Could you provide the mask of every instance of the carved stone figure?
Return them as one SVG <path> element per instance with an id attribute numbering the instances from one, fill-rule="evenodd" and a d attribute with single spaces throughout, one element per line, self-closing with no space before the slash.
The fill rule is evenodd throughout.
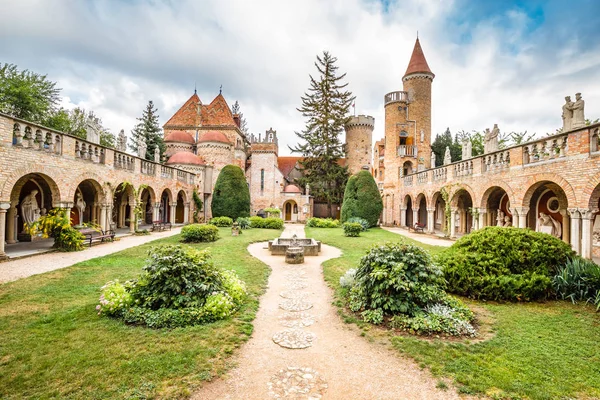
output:
<path id="1" fill-rule="evenodd" d="M 558 238 L 561 238 L 562 232 L 562 228 L 561 224 L 550 216 L 540 211 L 539 217 L 537 221 L 537 231 L 540 232 L 546 233 Z"/>
<path id="2" fill-rule="evenodd" d="M 584 109 L 585 103 L 581 96 L 581 93 L 576 93 L 576 101 L 572 104 L 571 108 L 572 112 L 572 129 L 576 129 L 585 126 L 585 122 Z"/>
<path id="3" fill-rule="evenodd" d="M 566 96 L 565 99 L 565 103 L 562 108 L 563 130 L 563 132 L 566 132 L 572 130 L 573 111 L 572 109 L 573 103 L 570 96 Z"/>
<path id="4" fill-rule="evenodd" d="M 100 132 L 101 128 L 99 119 L 92 116 L 92 114 L 89 114 L 86 123 L 86 140 L 93 143 L 98 144 L 100 143 Z"/>
<path id="5" fill-rule="evenodd" d="M 501 227 L 505 225 L 504 224 L 505 215 L 503 211 L 499 209 L 497 213 L 497 219 L 496 217 L 497 226 Z"/>
<path id="6" fill-rule="evenodd" d="M 447 146 L 445 151 L 444 160 L 444 165 L 449 164 L 452 162 L 451 157 L 451 155 L 449 147 Z"/>
<path id="7" fill-rule="evenodd" d="M 34 189 L 31 193 L 23 198 L 20 205 L 23 221 L 25 224 L 30 225 L 34 222 L 38 220 L 41 214 L 41 211 L 38 205 L 36 197 L 38 190 Z"/>
<path id="8" fill-rule="evenodd" d="M 505 216 L 504 219 L 504 227 L 511 227 L 512 225 L 512 220 L 510 216 Z"/>
<path id="9" fill-rule="evenodd" d="M 122 151 L 120 152 L 125 152 L 127 148 L 126 136 L 123 129 L 119 132 L 117 140 L 117 150 Z"/>
<path id="10" fill-rule="evenodd" d="M 423 129 L 421 129 L 420 132 L 420 141 L 423 142 L 424 142 L 424 140 L 425 134 Z"/>
<path id="11" fill-rule="evenodd" d="M 436 156 L 434 152 L 431 152 L 431 168 L 435 168 L 436 166 Z"/>
<path id="12" fill-rule="evenodd" d="M 147 145 L 144 139 L 145 138 L 140 137 L 138 140 L 138 157 L 145 159 L 146 154 L 147 150 Z"/>
<path id="13" fill-rule="evenodd" d="M 466 137 L 462 139 L 462 160 L 466 160 L 467 159 L 472 158 L 472 145 L 470 139 Z"/>
<path id="14" fill-rule="evenodd" d="M 79 217 L 79 225 L 83 224 L 83 217 L 86 206 L 86 202 L 84 201 L 83 197 L 80 192 L 77 192 L 76 197 L 75 207 L 77 208 Z"/>
<path id="15" fill-rule="evenodd" d="M 496 152 L 499 148 L 498 142 L 498 138 L 500 131 L 497 124 L 494 124 L 492 131 L 486 128 L 484 149 L 484 153 Z"/>
<path id="16" fill-rule="evenodd" d="M 154 154 L 154 162 L 156 163 L 160 163 L 160 149 L 156 148 Z"/>

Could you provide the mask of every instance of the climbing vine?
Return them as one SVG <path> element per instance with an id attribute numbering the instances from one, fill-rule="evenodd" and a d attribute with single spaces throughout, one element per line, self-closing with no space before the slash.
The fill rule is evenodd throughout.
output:
<path id="1" fill-rule="evenodd" d="M 202 209 L 203 203 L 197 191 L 195 190 L 194 189 L 192 197 L 195 205 L 195 209 L 193 215 L 193 219 L 195 223 L 201 222 L 199 220 L 198 214 L 201 210 Z"/>

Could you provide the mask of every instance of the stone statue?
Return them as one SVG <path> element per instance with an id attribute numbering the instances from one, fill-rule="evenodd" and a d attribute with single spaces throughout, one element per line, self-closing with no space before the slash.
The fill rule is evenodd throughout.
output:
<path id="1" fill-rule="evenodd" d="M 79 225 L 83 224 L 83 217 L 86 206 L 86 202 L 85 202 L 81 193 L 77 191 L 76 198 L 75 207 L 77 208 L 79 217 Z"/>
<path id="2" fill-rule="evenodd" d="M 563 130 L 563 132 L 571 131 L 572 127 L 573 111 L 572 109 L 573 103 L 570 96 L 566 96 L 565 99 L 565 103 L 562 108 Z"/>
<path id="3" fill-rule="evenodd" d="M 512 225 L 512 219 L 508 215 L 504 217 L 504 227 L 511 227 Z"/>
<path id="4" fill-rule="evenodd" d="M 98 144 L 100 143 L 100 132 L 101 128 L 99 119 L 94 117 L 91 113 L 88 116 L 86 123 L 86 140 L 93 143 Z"/>
<path id="5" fill-rule="evenodd" d="M 154 162 L 156 163 L 160 163 L 160 150 L 158 147 L 155 149 L 154 156 Z"/>
<path id="6" fill-rule="evenodd" d="M 485 136 L 484 153 L 496 152 L 499 148 L 498 141 L 498 137 L 500 132 L 497 124 L 495 124 L 491 132 L 487 128 L 486 131 Z"/>
<path id="7" fill-rule="evenodd" d="M 447 146 L 445 151 L 444 160 L 444 165 L 452 163 L 450 150 L 448 146 Z"/>
<path id="8" fill-rule="evenodd" d="M 425 134 L 423 129 L 421 129 L 420 132 L 420 141 L 423 142 L 424 142 L 424 140 Z"/>
<path id="9" fill-rule="evenodd" d="M 470 139 L 471 138 L 466 137 L 462 139 L 462 160 L 466 160 L 467 159 L 472 158 L 472 145 Z"/>
<path id="10" fill-rule="evenodd" d="M 436 166 L 436 156 L 434 152 L 431 152 L 431 168 L 435 168 Z"/>
<path id="11" fill-rule="evenodd" d="M 504 224 L 505 215 L 503 211 L 499 209 L 497 213 L 497 219 L 496 217 L 497 225 L 497 226 L 501 227 L 505 225 Z"/>
<path id="12" fill-rule="evenodd" d="M 33 189 L 31 193 L 23 198 L 20 205 L 22 217 L 25 224 L 30 225 L 34 222 L 38 220 L 41 214 L 37 201 L 36 196 L 39 190 Z"/>
<path id="13" fill-rule="evenodd" d="M 576 101 L 571 105 L 572 115 L 572 129 L 580 128 L 585 126 L 584 107 L 585 103 L 581 96 L 581 93 L 576 93 Z"/>
<path id="14" fill-rule="evenodd" d="M 557 238 L 561 238 L 562 232 L 562 228 L 561 224 L 550 216 L 542 212 L 541 211 L 539 217 L 537 221 L 537 231 L 549 234 Z"/>
<path id="15" fill-rule="evenodd" d="M 139 137 L 138 140 L 138 157 L 145 159 L 147 150 L 147 145 L 143 137 Z"/>
<path id="16" fill-rule="evenodd" d="M 117 140 L 117 150 L 122 152 L 126 152 L 127 148 L 126 136 L 123 129 L 119 132 Z"/>

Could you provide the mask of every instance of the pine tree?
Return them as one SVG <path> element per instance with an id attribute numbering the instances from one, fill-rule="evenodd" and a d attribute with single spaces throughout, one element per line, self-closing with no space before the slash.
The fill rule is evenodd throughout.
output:
<path id="1" fill-rule="evenodd" d="M 143 112 L 141 118 L 137 118 L 138 123 L 131 132 L 130 142 L 129 146 L 131 150 L 137 153 L 139 140 L 144 140 L 146 144 L 147 148 L 145 159 L 149 160 L 154 160 L 154 154 L 157 149 L 159 150 L 162 158 L 165 151 L 165 145 L 162 130 L 159 125 L 158 120 L 159 117 L 152 101 L 150 100 L 146 108 Z"/>
<path id="2" fill-rule="evenodd" d="M 240 119 L 240 130 L 245 134 L 249 133 L 248 132 L 247 122 L 245 118 L 243 113 L 240 110 L 240 106 L 238 101 L 236 99 L 236 101 L 232 107 L 232 114 L 238 114 Z"/>
<path id="3" fill-rule="evenodd" d="M 438 134 L 435 139 L 431 146 L 432 151 L 435 155 L 436 161 L 434 168 L 443 165 L 446 147 L 450 147 L 452 152 L 453 139 L 449 128 L 442 134 Z M 454 157 L 451 159 L 455 160 Z"/>
<path id="4" fill-rule="evenodd" d="M 301 97 L 302 105 L 298 110 L 307 119 L 305 129 L 301 132 L 295 132 L 303 143 L 289 149 L 293 152 L 301 153 L 305 160 L 300 162 L 302 177 L 297 182 L 304 187 L 310 184 L 310 190 L 317 202 L 328 202 L 329 217 L 333 216 L 332 204 L 342 203 L 345 185 L 348 178 L 348 170 L 337 162 L 344 156 L 344 146 L 340 139 L 340 135 L 344 132 L 344 127 L 349 119 L 349 111 L 354 98 L 351 92 L 344 90 L 348 84 L 341 82 L 347 74 L 336 75 L 338 68 L 334 63 L 338 60 L 325 50 L 322 56 L 318 56 L 315 65 L 320 76 L 316 79 L 310 74 L 310 89 Z"/>

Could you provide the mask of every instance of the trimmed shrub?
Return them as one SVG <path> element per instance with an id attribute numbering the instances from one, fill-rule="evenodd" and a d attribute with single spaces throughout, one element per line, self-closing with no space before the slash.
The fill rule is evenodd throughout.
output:
<path id="1" fill-rule="evenodd" d="M 351 217 L 353 218 L 349 218 L 346 222 L 351 223 L 357 223 L 361 225 L 363 231 L 367 231 L 370 227 L 370 225 L 368 221 L 363 218 L 357 217 Z"/>
<path id="2" fill-rule="evenodd" d="M 478 299 L 525 301 L 546 298 L 552 290 L 552 278 L 559 267 L 565 264 L 575 254 L 570 246 L 562 241 L 550 235 L 520 228 L 486 227 L 463 237 L 439 255 L 438 262 L 442 265 L 449 288 L 454 293 Z"/>
<path id="3" fill-rule="evenodd" d="M 344 235 L 348 237 L 357 237 L 359 236 L 361 231 L 363 231 L 363 227 L 361 224 L 357 223 L 345 222 L 343 226 Z"/>
<path id="4" fill-rule="evenodd" d="M 243 230 L 251 228 L 250 227 L 250 218 L 248 217 L 238 217 L 236 220 L 237 225 L 238 223 L 239 228 Z"/>
<path id="5" fill-rule="evenodd" d="M 341 221 L 345 222 L 354 217 L 362 218 L 368 221 L 369 227 L 377 225 L 383 209 L 383 204 L 380 192 L 372 175 L 367 171 L 361 171 L 350 177 L 346 185 L 341 212 Z"/>
<path id="6" fill-rule="evenodd" d="M 587 260 L 580 257 L 575 257 L 567 261 L 565 265 L 558 267 L 555 275 L 552 280 L 552 285 L 557 297 L 561 299 L 569 299 L 574 303 L 577 301 L 584 301 L 594 303 L 600 309 L 600 302 L 596 302 L 600 294 L 600 266 L 590 260 Z"/>
<path id="7" fill-rule="evenodd" d="M 329 218 L 320 218 L 312 217 L 314 218 L 309 218 L 306 223 L 307 228 L 308 227 L 323 228 L 338 228 L 340 225 L 340 221 Z"/>
<path id="8" fill-rule="evenodd" d="M 211 206 L 213 217 L 219 217 L 226 216 L 234 220 L 240 217 L 250 217 L 250 195 L 248 185 L 243 172 L 240 167 L 233 165 L 227 165 L 221 171 L 215 184 Z"/>
<path id="9" fill-rule="evenodd" d="M 250 226 L 253 228 L 266 229 L 283 229 L 284 224 L 282 219 L 276 218 L 265 218 L 254 216 L 249 218 L 250 222 Z"/>
<path id="10" fill-rule="evenodd" d="M 444 290 L 445 281 L 441 269 L 434 264 L 429 254 L 419 247 L 401 243 L 373 246 L 362 259 L 353 277 L 353 284 L 349 292 L 348 300 L 350 309 L 355 312 L 359 312 L 365 321 L 375 324 L 383 323 L 386 316 L 390 317 L 390 325 L 395 328 L 422 334 L 444 333 L 450 335 L 475 335 L 475 331 L 470 322 L 473 320 L 473 313 L 459 301 L 448 296 Z M 351 276 L 343 276 L 344 283 L 351 281 Z"/>
<path id="11" fill-rule="evenodd" d="M 279 217 L 281 213 L 281 210 L 277 208 L 266 208 L 265 207 L 264 212 L 266 212 L 268 217 Z"/>
<path id="12" fill-rule="evenodd" d="M 219 227 L 231 227 L 233 224 L 233 219 L 229 217 L 223 216 L 225 217 L 216 217 L 212 218 L 209 222 L 210 225 L 213 225 Z"/>
<path id="13" fill-rule="evenodd" d="M 210 242 L 216 241 L 219 237 L 219 231 L 217 227 L 213 225 L 209 225 L 191 224 L 183 227 L 181 231 L 182 241 L 187 243 Z"/>

